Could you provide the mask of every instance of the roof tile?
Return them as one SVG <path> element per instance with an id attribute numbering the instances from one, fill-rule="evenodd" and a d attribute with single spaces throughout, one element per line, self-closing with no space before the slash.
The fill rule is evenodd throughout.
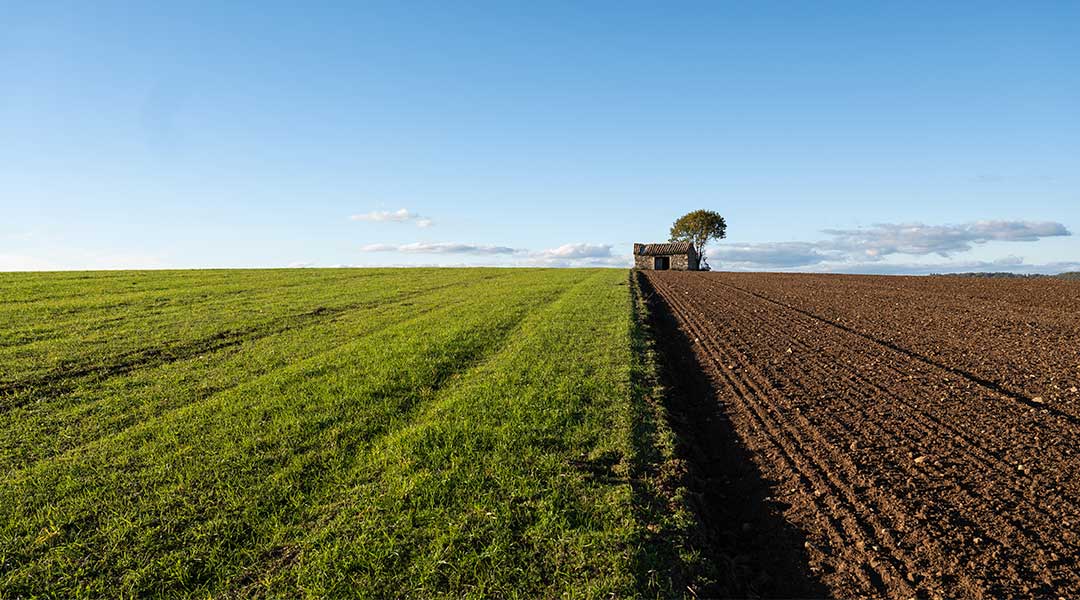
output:
<path id="1" fill-rule="evenodd" d="M 638 253 L 640 255 L 658 255 L 681 254 L 685 254 L 693 247 L 691 242 L 672 242 L 668 243 L 657 243 L 645 244 Z"/>

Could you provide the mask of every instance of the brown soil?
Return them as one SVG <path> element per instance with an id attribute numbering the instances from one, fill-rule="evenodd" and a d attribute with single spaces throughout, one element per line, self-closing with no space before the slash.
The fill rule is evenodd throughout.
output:
<path id="1" fill-rule="evenodd" d="M 644 280 L 662 297 L 685 342 L 665 350 L 694 356 L 697 362 L 667 361 L 687 369 L 702 368 L 729 427 L 769 485 L 771 505 L 783 507 L 782 516 L 806 535 L 802 553 L 779 547 L 776 555 L 804 560 L 815 577 L 836 597 L 951 598 L 1080 597 L 1080 283 L 1058 281 L 718 273 L 644 272 Z"/>

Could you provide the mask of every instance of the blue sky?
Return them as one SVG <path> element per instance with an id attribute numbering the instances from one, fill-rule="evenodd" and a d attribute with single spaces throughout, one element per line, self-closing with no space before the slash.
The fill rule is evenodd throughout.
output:
<path id="1" fill-rule="evenodd" d="M 1080 2 L 881 3 L 851 2 L 792 3 L 168 3 L 26 2 L 0 6 L 0 270 L 443 264 L 627 265 L 632 241 L 662 241 L 672 220 L 693 208 L 715 209 L 729 220 L 729 238 L 709 251 L 714 268 L 875 272 L 966 270 L 1053 271 L 1080 265 Z"/>

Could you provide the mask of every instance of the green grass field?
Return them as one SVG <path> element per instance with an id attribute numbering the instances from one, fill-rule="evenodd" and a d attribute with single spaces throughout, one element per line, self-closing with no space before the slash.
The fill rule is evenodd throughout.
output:
<path id="1" fill-rule="evenodd" d="M 300 596 L 430 597 L 434 596 L 611 597 L 666 595 L 685 556 L 678 537 L 689 526 L 686 515 L 666 504 L 653 475 L 672 450 L 660 408 L 652 404 L 632 285 L 624 270 L 350 269 L 0 274 L 0 597 L 193 596 L 197 597 Z"/>

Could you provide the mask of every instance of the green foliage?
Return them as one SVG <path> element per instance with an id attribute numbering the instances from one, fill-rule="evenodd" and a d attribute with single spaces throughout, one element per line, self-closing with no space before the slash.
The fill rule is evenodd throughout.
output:
<path id="1" fill-rule="evenodd" d="M 693 211 L 684 215 L 675 221 L 670 230 L 670 242 L 692 242 L 703 260 L 705 258 L 704 249 L 706 244 L 711 240 L 723 239 L 726 235 L 726 223 L 723 217 L 716 212 L 702 209 Z"/>
<path id="2" fill-rule="evenodd" d="M 625 270 L 374 269 L 364 270 L 211 271 L 0 274 L 0 532 L 0 597 L 207 596 L 254 597 L 597 597 L 655 595 L 671 588 L 655 581 L 659 554 L 646 527 L 661 517 L 638 507 L 642 496 L 632 487 L 648 470 L 646 457 L 671 454 L 657 437 L 640 435 L 641 395 L 634 381 L 636 332 Z"/>

